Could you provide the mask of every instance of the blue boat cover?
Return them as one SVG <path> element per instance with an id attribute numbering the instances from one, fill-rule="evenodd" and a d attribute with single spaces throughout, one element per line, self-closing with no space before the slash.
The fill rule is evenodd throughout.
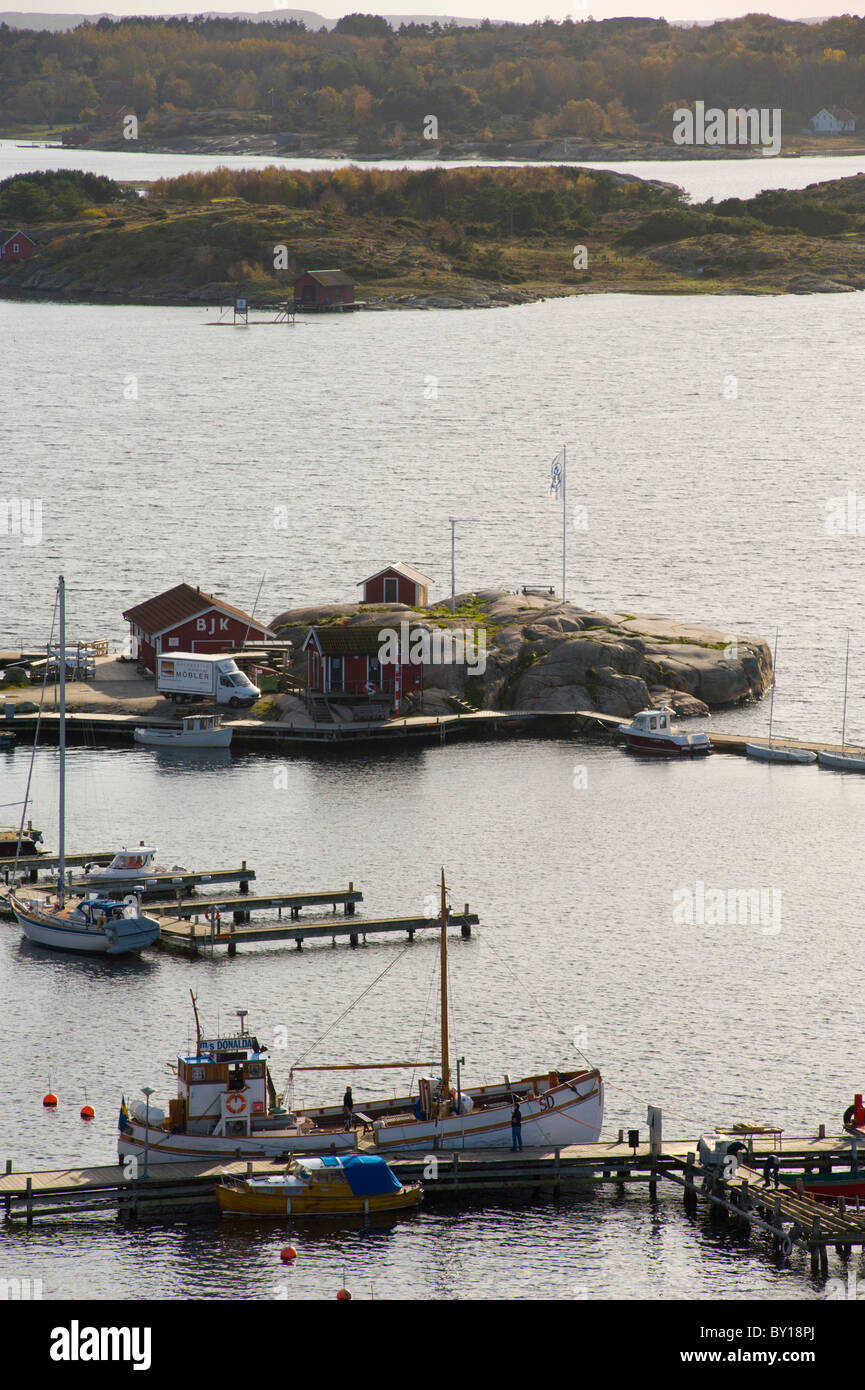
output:
<path id="1" fill-rule="evenodd" d="M 377 1156 L 361 1155 L 347 1155 L 343 1157 L 322 1157 L 323 1166 L 338 1166 L 343 1168 L 353 1195 L 360 1196 L 370 1196 L 383 1195 L 399 1191 L 402 1185 L 392 1172 L 385 1160 Z"/>

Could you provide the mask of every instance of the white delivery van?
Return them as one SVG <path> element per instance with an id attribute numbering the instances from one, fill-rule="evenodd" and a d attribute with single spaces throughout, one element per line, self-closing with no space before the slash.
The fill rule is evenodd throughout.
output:
<path id="1" fill-rule="evenodd" d="M 175 702 L 199 699 L 213 699 L 217 704 L 228 705 L 234 708 L 251 706 L 260 698 L 261 692 L 239 669 L 233 658 L 228 654 L 216 655 L 178 652 L 157 657 L 157 691 Z"/>

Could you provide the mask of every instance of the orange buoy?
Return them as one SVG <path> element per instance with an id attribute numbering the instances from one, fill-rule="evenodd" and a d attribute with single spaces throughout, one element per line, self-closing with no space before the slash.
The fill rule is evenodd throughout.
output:
<path id="1" fill-rule="evenodd" d="M 290 1263 L 297 1257 L 297 1251 L 295 1247 L 289 1245 L 281 1249 L 280 1256 L 282 1263 Z"/>
<path id="2" fill-rule="evenodd" d="M 95 1109 L 90 1105 L 85 1103 L 80 1112 L 81 1119 L 90 1120 L 95 1117 Z"/>
<path id="3" fill-rule="evenodd" d="M 350 1301 L 352 1298 L 352 1294 L 347 1288 L 343 1287 L 337 1293 L 336 1297 L 338 1301 Z"/>
<path id="4" fill-rule="evenodd" d="M 47 1108 L 57 1107 L 58 1099 L 55 1093 L 49 1091 L 43 1098 L 43 1106 Z"/>

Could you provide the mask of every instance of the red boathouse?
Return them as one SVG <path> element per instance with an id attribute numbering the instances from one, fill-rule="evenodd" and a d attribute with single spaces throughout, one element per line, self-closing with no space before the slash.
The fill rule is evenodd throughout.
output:
<path id="1" fill-rule="evenodd" d="M 239 650 L 247 641 L 255 642 L 274 638 L 273 632 L 241 610 L 198 588 L 183 583 L 124 612 L 123 616 L 130 624 L 131 654 L 151 673 L 155 671 L 157 655 L 173 651 L 217 653 Z"/>
<path id="2" fill-rule="evenodd" d="M 355 626 L 312 627 L 304 643 L 308 661 L 308 692 L 310 697 L 323 696 L 327 700 L 370 702 L 385 696 L 398 711 L 410 696 L 420 701 L 423 683 L 423 663 L 409 660 L 408 641 L 400 641 L 400 663 L 380 658 L 388 640 L 379 636 L 380 632 L 392 630 L 378 623 Z M 394 638 L 400 638 L 400 624 L 393 626 Z"/>
<path id="3" fill-rule="evenodd" d="M 296 306 L 305 309 L 331 309 L 353 304 L 355 297 L 355 284 L 351 277 L 338 268 L 321 270 L 307 271 L 294 280 L 294 297 Z"/>
<path id="4" fill-rule="evenodd" d="M 36 250 L 36 244 L 32 238 L 22 231 L 11 231 L 0 229 L 0 261 L 7 263 L 19 261 L 31 258 Z"/>

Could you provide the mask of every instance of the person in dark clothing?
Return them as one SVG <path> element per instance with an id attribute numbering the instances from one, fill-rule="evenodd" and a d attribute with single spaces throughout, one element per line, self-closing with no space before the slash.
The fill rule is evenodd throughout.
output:
<path id="1" fill-rule="evenodd" d="M 511 1121 L 512 1139 L 512 1151 L 523 1150 L 521 1129 L 522 1119 L 518 1098 L 514 1105 Z"/>
<path id="2" fill-rule="evenodd" d="M 348 1131 L 352 1128 L 353 1122 L 353 1103 L 352 1090 L 351 1086 L 347 1086 L 343 1099 L 343 1108 L 344 1130 Z"/>
<path id="3" fill-rule="evenodd" d="M 764 1165 L 764 1180 L 767 1187 L 773 1185 L 777 1189 L 779 1185 L 779 1176 L 780 1164 L 778 1158 L 773 1154 L 769 1154 L 766 1158 Z"/>

